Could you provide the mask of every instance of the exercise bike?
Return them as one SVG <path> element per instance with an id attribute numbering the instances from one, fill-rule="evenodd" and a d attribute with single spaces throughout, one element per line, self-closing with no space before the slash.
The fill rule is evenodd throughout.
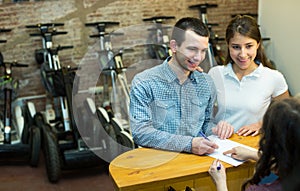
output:
<path id="1" fill-rule="evenodd" d="M 36 58 L 40 59 L 42 79 L 48 94 L 52 97 L 54 102 L 55 100 L 60 104 L 55 104 L 55 108 L 56 112 L 52 112 L 51 115 L 46 114 L 45 120 L 43 120 L 43 116 L 39 115 L 36 118 L 37 123 L 43 128 L 43 148 L 46 161 L 46 167 L 48 179 L 51 183 L 57 183 L 63 170 L 74 169 L 98 166 L 105 162 L 94 153 L 98 151 L 101 152 L 103 148 L 90 148 L 86 145 L 78 131 L 75 121 L 75 117 L 81 117 L 79 116 L 74 116 L 72 98 L 72 91 L 76 91 L 73 87 L 73 83 L 76 75 L 75 71 L 79 68 L 66 66 L 68 67 L 61 66 L 58 51 L 68 48 L 72 48 L 72 46 L 57 46 L 55 49 L 52 45 L 52 36 L 60 34 L 66 34 L 66 32 L 59 32 L 54 26 L 61 26 L 64 24 L 58 23 L 45 23 L 47 24 L 30 25 L 26 27 L 31 28 L 38 28 L 40 32 L 29 35 L 42 37 L 43 43 L 43 49 L 36 52 L 37 53 Z M 46 118 L 52 116 L 50 119 Z"/>
<path id="2" fill-rule="evenodd" d="M 32 167 L 36 167 L 38 165 L 40 153 L 41 143 L 41 137 L 40 128 L 39 128 L 33 124 L 33 118 L 31 117 L 35 111 L 33 105 L 25 105 L 22 109 L 19 105 L 12 109 L 12 103 L 15 96 L 15 90 L 14 86 L 15 84 L 12 76 L 13 68 L 20 67 L 29 67 L 25 64 L 21 64 L 17 62 L 4 62 L 2 55 L 0 51 L 0 68 L 3 68 L 3 75 L 1 78 L 1 88 L 3 96 L 3 112 L 1 116 L 2 121 L 0 121 L 0 158 L 1 162 L 7 163 L 28 161 Z"/>
<path id="3" fill-rule="evenodd" d="M 154 16 L 156 17 L 145 18 L 142 20 L 146 22 L 150 21 L 153 22 L 155 26 L 153 28 L 147 29 L 150 31 L 149 36 L 147 41 L 148 47 L 148 52 L 151 58 L 155 59 L 164 60 L 168 57 L 172 55 L 172 53 L 169 47 L 169 37 L 167 33 L 165 31 L 170 28 L 172 27 L 168 26 L 163 26 L 163 22 L 166 20 L 171 19 L 175 19 L 175 17 L 173 16 Z"/>

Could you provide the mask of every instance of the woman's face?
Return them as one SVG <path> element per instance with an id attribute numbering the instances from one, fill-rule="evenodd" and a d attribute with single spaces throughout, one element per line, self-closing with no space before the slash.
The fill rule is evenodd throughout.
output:
<path id="1" fill-rule="evenodd" d="M 254 60 L 257 54 L 257 50 L 259 46 L 259 44 L 256 40 L 242 35 L 238 33 L 234 33 L 236 34 L 230 39 L 229 44 L 229 50 L 230 56 L 231 58 L 241 71 L 242 70 L 246 70 L 250 68 L 255 64 Z"/>

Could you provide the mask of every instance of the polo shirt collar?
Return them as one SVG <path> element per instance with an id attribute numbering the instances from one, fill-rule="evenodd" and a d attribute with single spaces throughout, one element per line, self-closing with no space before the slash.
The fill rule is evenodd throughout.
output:
<path id="1" fill-rule="evenodd" d="M 234 77 L 236 76 L 234 72 L 232 67 L 232 63 L 227 64 L 225 67 L 224 65 L 224 70 L 223 72 L 225 76 L 229 76 Z M 259 61 L 258 66 L 252 73 L 251 73 L 246 76 L 250 77 L 257 77 L 257 78 L 261 75 L 263 68 L 263 66 Z"/>

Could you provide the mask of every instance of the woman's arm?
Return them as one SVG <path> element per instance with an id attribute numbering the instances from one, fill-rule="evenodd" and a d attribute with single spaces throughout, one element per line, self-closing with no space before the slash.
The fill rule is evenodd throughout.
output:
<path id="1" fill-rule="evenodd" d="M 286 91 L 283 93 L 275 97 L 273 97 L 273 100 L 278 100 L 290 97 L 290 95 L 288 91 L 289 90 Z"/>
<path id="2" fill-rule="evenodd" d="M 226 179 L 226 173 L 225 168 L 222 164 L 217 158 L 216 160 L 214 160 L 210 167 L 208 171 L 212 179 L 216 186 L 217 190 L 218 191 L 228 191 Z"/>

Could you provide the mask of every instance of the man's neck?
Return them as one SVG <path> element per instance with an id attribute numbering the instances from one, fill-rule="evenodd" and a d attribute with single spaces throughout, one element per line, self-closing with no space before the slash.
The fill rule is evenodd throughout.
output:
<path id="1" fill-rule="evenodd" d="M 181 67 L 179 63 L 177 63 L 172 57 L 168 63 L 171 68 L 175 73 L 181 85 L 182 84 L 186 81 L 186 80 L 190 74 L 190 71 L 186 70 Z"/>

